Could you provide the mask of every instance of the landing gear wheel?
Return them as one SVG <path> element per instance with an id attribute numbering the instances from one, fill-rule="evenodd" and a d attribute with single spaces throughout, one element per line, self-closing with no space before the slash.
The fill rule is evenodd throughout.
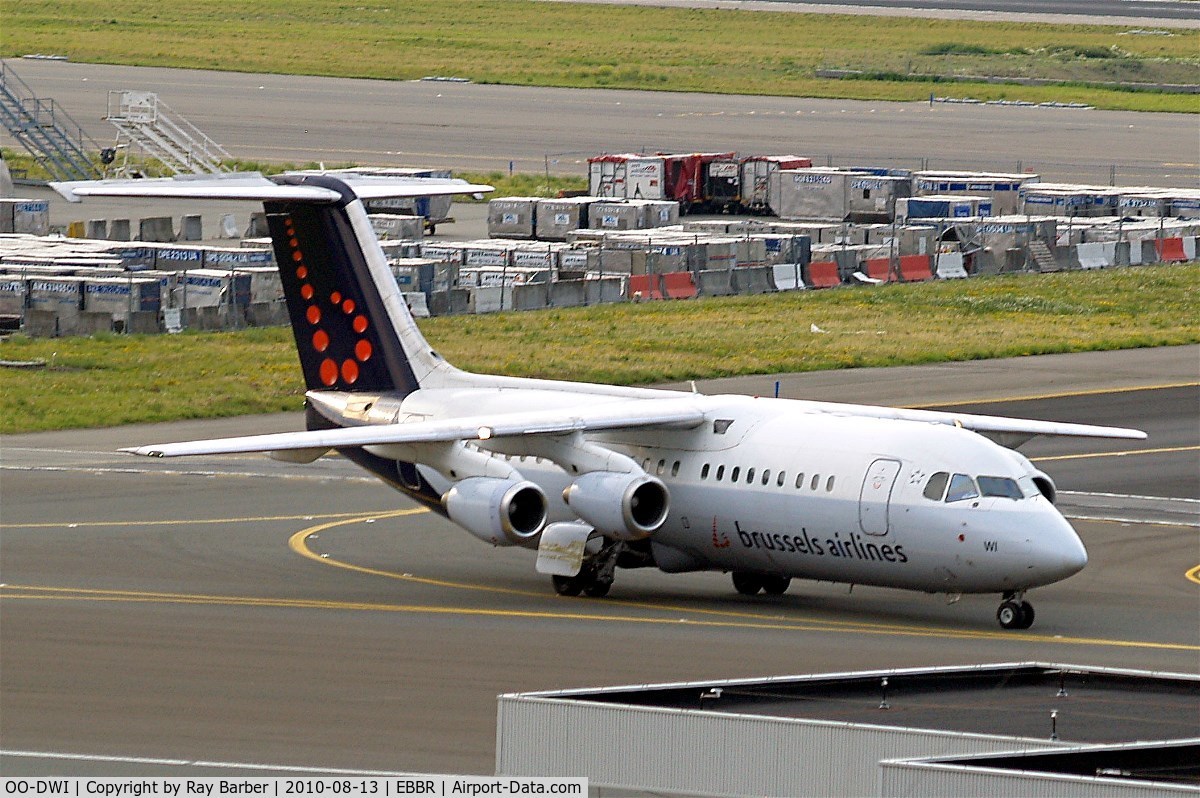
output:
<path id="1" fill-rule="evenodd" d="M 762 578 L 762 591 L 768 595 L 777 596 L 784 594 L 790 585 L 791 577 L 773 576 L 767 576 Z"/>
<path id="2" fill-rule="evenodd" d="M 997 611 L 997 618 L 1002 628 L 1009 629 L 1016 629 L 1029 628 L 1022 625 L 1026 615 L 1020 603 L 1010 600 L 1005 600 L 1000 605 Z"/>
<path id="3" fill-rule="evenodd" d="M 601 598 L 606 596 L 609 592 L 612 585 L 611 581 L 601 581 L 597 580 L 591 582 L 584 588 L 584 592 L 587 596 L 595 598 Z"/>
<path id="4" fill-rule="evenodd" d="M 1021 601 L 1020 605 L 1022 616 L 1020 626 L 1016 628 L 1027 629 L 1031 627 L 1035 618 L 1035 612 L 1032 604 L 1027 601 Z"/>
<path id="5" fill-rule="evenodd" d="M 752 596 L 756 595 L 764 588 L 764 576 L 757 574 L 742 572 L 734 572 L 732 575 L 732 581 L 734 586 L 738 593 L 745 595 Z"/>
<path id="6" fill-rule="evenodd" d="M 578 577 L 571 577 L 556 575 L 552 577 L 552 583 L 555 591 L 558 595 L 574 597 L 579 595 L 585 587 L 583 581 Z"/>

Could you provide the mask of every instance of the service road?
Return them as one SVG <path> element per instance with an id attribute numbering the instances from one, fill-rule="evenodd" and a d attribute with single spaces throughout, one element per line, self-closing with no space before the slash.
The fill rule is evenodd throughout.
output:
<path id="1" fill-rule="evenodd" d="M 331 457 L 302 468 L 255 457 L 143 460 L 113 454 L 118 445 L 297 428 L 298 416 L 284 416 L 5 437 L 0 472 L 3 531 L 0 544 L 0 737 L 3 749 L 37 756 L 0 755 L 3 773 L 213 772 L 216 763 L 264 763 L 278 766 L 491 773 L 494 761 L 495 695 L 508 691 L 839 670 L 1033 659 L 1196 673 L 1200 666 L 1200 585 L 1186 575 L 1199 564 L 1197 513 L 1184 501 L 1165 522 L 1075 521 L 1091 553 L 1090 567 L 1069 581 L 1033 592 L 1039 621 L 1028 633 L 1003 632 L 994 624 L 995 597 L 966 597 L 960 602 L 896 591 L 798 583 L 780 600 L 748 600 L 733 593 L 726 576 L 621 572 L 608 600 L 555 597 L 527 551 L 493 550 Z M 787 394 L 837 400 L 871 391 L 880 402 L 942 404 L 1004 412 L 1011 406 L 1041 416 L 1145 426 L 1155 437 L 1134 447 L 1101 442 L 1084 452 L 1046 442 L 1035 452 L 1064 490 L 1121 494 L 1150 492 L 1142 474 L 1159 474 L 1167 496 L 1199 499 L 1200 432 L 1195 421 L 1200 346 L 786 377 Z M 50 758 L 54 754 L 144 758 L 177 764 L 122 765 L 111 761 Z M 770 377 L 742 385 L 751 393 Z M 1172 452 L 1116 453 L 1131 448 Z"/>

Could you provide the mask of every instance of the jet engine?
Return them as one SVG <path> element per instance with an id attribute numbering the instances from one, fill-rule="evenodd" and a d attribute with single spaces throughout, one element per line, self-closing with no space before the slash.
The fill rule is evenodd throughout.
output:
<path id="1" fill-rule="evenodd" d="M 1057 492 L 1056 485 L 1050 476 L 1040 471 L 1036 471 L 1032 478 L 1035 485 L 1043 496 L 1051 503 L 1055 503 Z"/>
<path id="2" fill-rule="evenodd" d="M 647 537 L 659 528 L 666 519 L 669 507 L 669 496 L 666 486 L 659 480 L 644 473 L 625 473 L 598 471 L 585 474 L 577 479 L 564 491 L 563 499 L 577 516 L 603 534 L 623 540 L 634 540 Z"/>
<path id="3" fill-rule="evenodd" d="M 442 497 L 442 503 L 451 519 L 477 537 L 494 545 L 515 545 L 535 549 L 548 517 L 548 501 L 541 488 L 529 481 L 483 477 L 471 477 L 455 483 Z"/>

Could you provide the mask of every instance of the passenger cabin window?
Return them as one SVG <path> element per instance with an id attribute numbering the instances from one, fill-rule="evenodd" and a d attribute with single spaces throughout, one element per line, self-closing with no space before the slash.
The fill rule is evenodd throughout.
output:
<path id="1" fill-rule="evenodd" d="M 998 497 L 1018 500 L 1023 498 L 1022 491 L 1015 480 L 1008 478 L 989 476 L 978 476 L 978 484 L 981 494 L 986 497 Z"/>
<path id="2" fill-rule="evenodd" d="M 702 467 L 700 475 L 702 480 L 707 479 L 709 472 L 710 468 L 709 464 L 705 463 Z"/>
<path id="3" fill-rule="evenodd" d="M 681 464 L 680 461 L 674 461 L 672 467 L 671 472 L 671 476 L 674 477 L 678 476 Z"/>
<path id="4" fill-rule="evenodd" d="M 813 474 L 810 485 L 810 490 L 817 490 L 820 480 L 819 474 Z"/>
<path id="5" fill-rule="evenodd" d="M 776 483 L 777 487 L 783 487 L 786 481 L 786 473 L 781 470 L 778 474 Z"/>
<path id="6" fill-rule="evenodd" d="M 827 480 L 826 484 L 826 488 L 825 488 L 827 492 L 832 492 L 834 486 L 835 480 L 835 476 L 830 476 Z"/>
<path id="7" fill-rule="evenodd" d="M 733 467 L 731 474 L 731 482 L 737 482 L 740 474 L 740 467 Z"/>
<path id="8" fill-rule="evenodd" d="M 663 475 L 665 467 L 665 460 L 661 459 L 657 462 L 656 475 L 660 476 Z"/>
<path id="9" fill-rule="evenodd" d="M 761 480 L 761 484 L 764 486 L 768 485 L 770 477 L 770 471 L 771 470 L 767 469 L 762 472 Z"/>
<path id="10" fill-rule="evenodd" d="M 723 478 L 725 467 L 724 465 L 719 465 L 716 472 L 716 480 L 720 482 Z"/>
<path id="11" fill-rule="evenodd" d="M 747 484 L 752 484 L 754 480 L 755 469 L 750 467 L 747 471 L 747 475 L 746 480 Z"/>
<path id="12" fill-rule="evenodd" d="M 924 489 L 924 496 L 928 499 L 939 502 L 942 500 L 949 477 L 948 472 L 937 472 L 931 476 Z"/>
<path id="13" fill-rule="evenodd" d="M 805 479 L 805 475 L 803 471 L 797 474 L 795 482 L 795 489 L 802 489 Z"/>
<path id="14" fill-rule="evenodd" d="M 979 494 L 974 481 L 970 476 L 963 474 L 954 474 L 950 481 L 950 485 L 945 500 L 947 502 L 955 502 L 973 498 L 977 498 Z"/>

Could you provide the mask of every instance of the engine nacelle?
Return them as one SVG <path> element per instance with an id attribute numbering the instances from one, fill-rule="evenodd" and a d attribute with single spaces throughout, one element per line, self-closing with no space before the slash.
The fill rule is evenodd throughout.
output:
<path id="1" fill-rule="evenodd" d="M 1051 503 L 1055 503 L 1057 493 L 1057 489 L 1056 485 L 1050 476 L 1040 471 L 1036 471 L 1033 477 L 1033 482 L 1043 496 Z"/>
<path id="2" fill-rule="evenodd" d="M 517 545 L 535 549 L 548 517 L 548 501 L 541 488 L 532 482 L 483 477 L 471 477 L 455 483 L 442 497 L 442 503 L 451 519 L 477 537 L 494 545 Z"/>
<path id="3" fill-rule="evenodd" d="M 659 528 L 666 519 L 669 508 L 669 495 L 666 487 L 660 480 L 642 473 L 625 473 L 598 471 L 585 474 L 577 479 L 564 491 L 563 499 L 577 516 L 603 534 L 625 540 L 634 540 L 647 537 Z"/>

